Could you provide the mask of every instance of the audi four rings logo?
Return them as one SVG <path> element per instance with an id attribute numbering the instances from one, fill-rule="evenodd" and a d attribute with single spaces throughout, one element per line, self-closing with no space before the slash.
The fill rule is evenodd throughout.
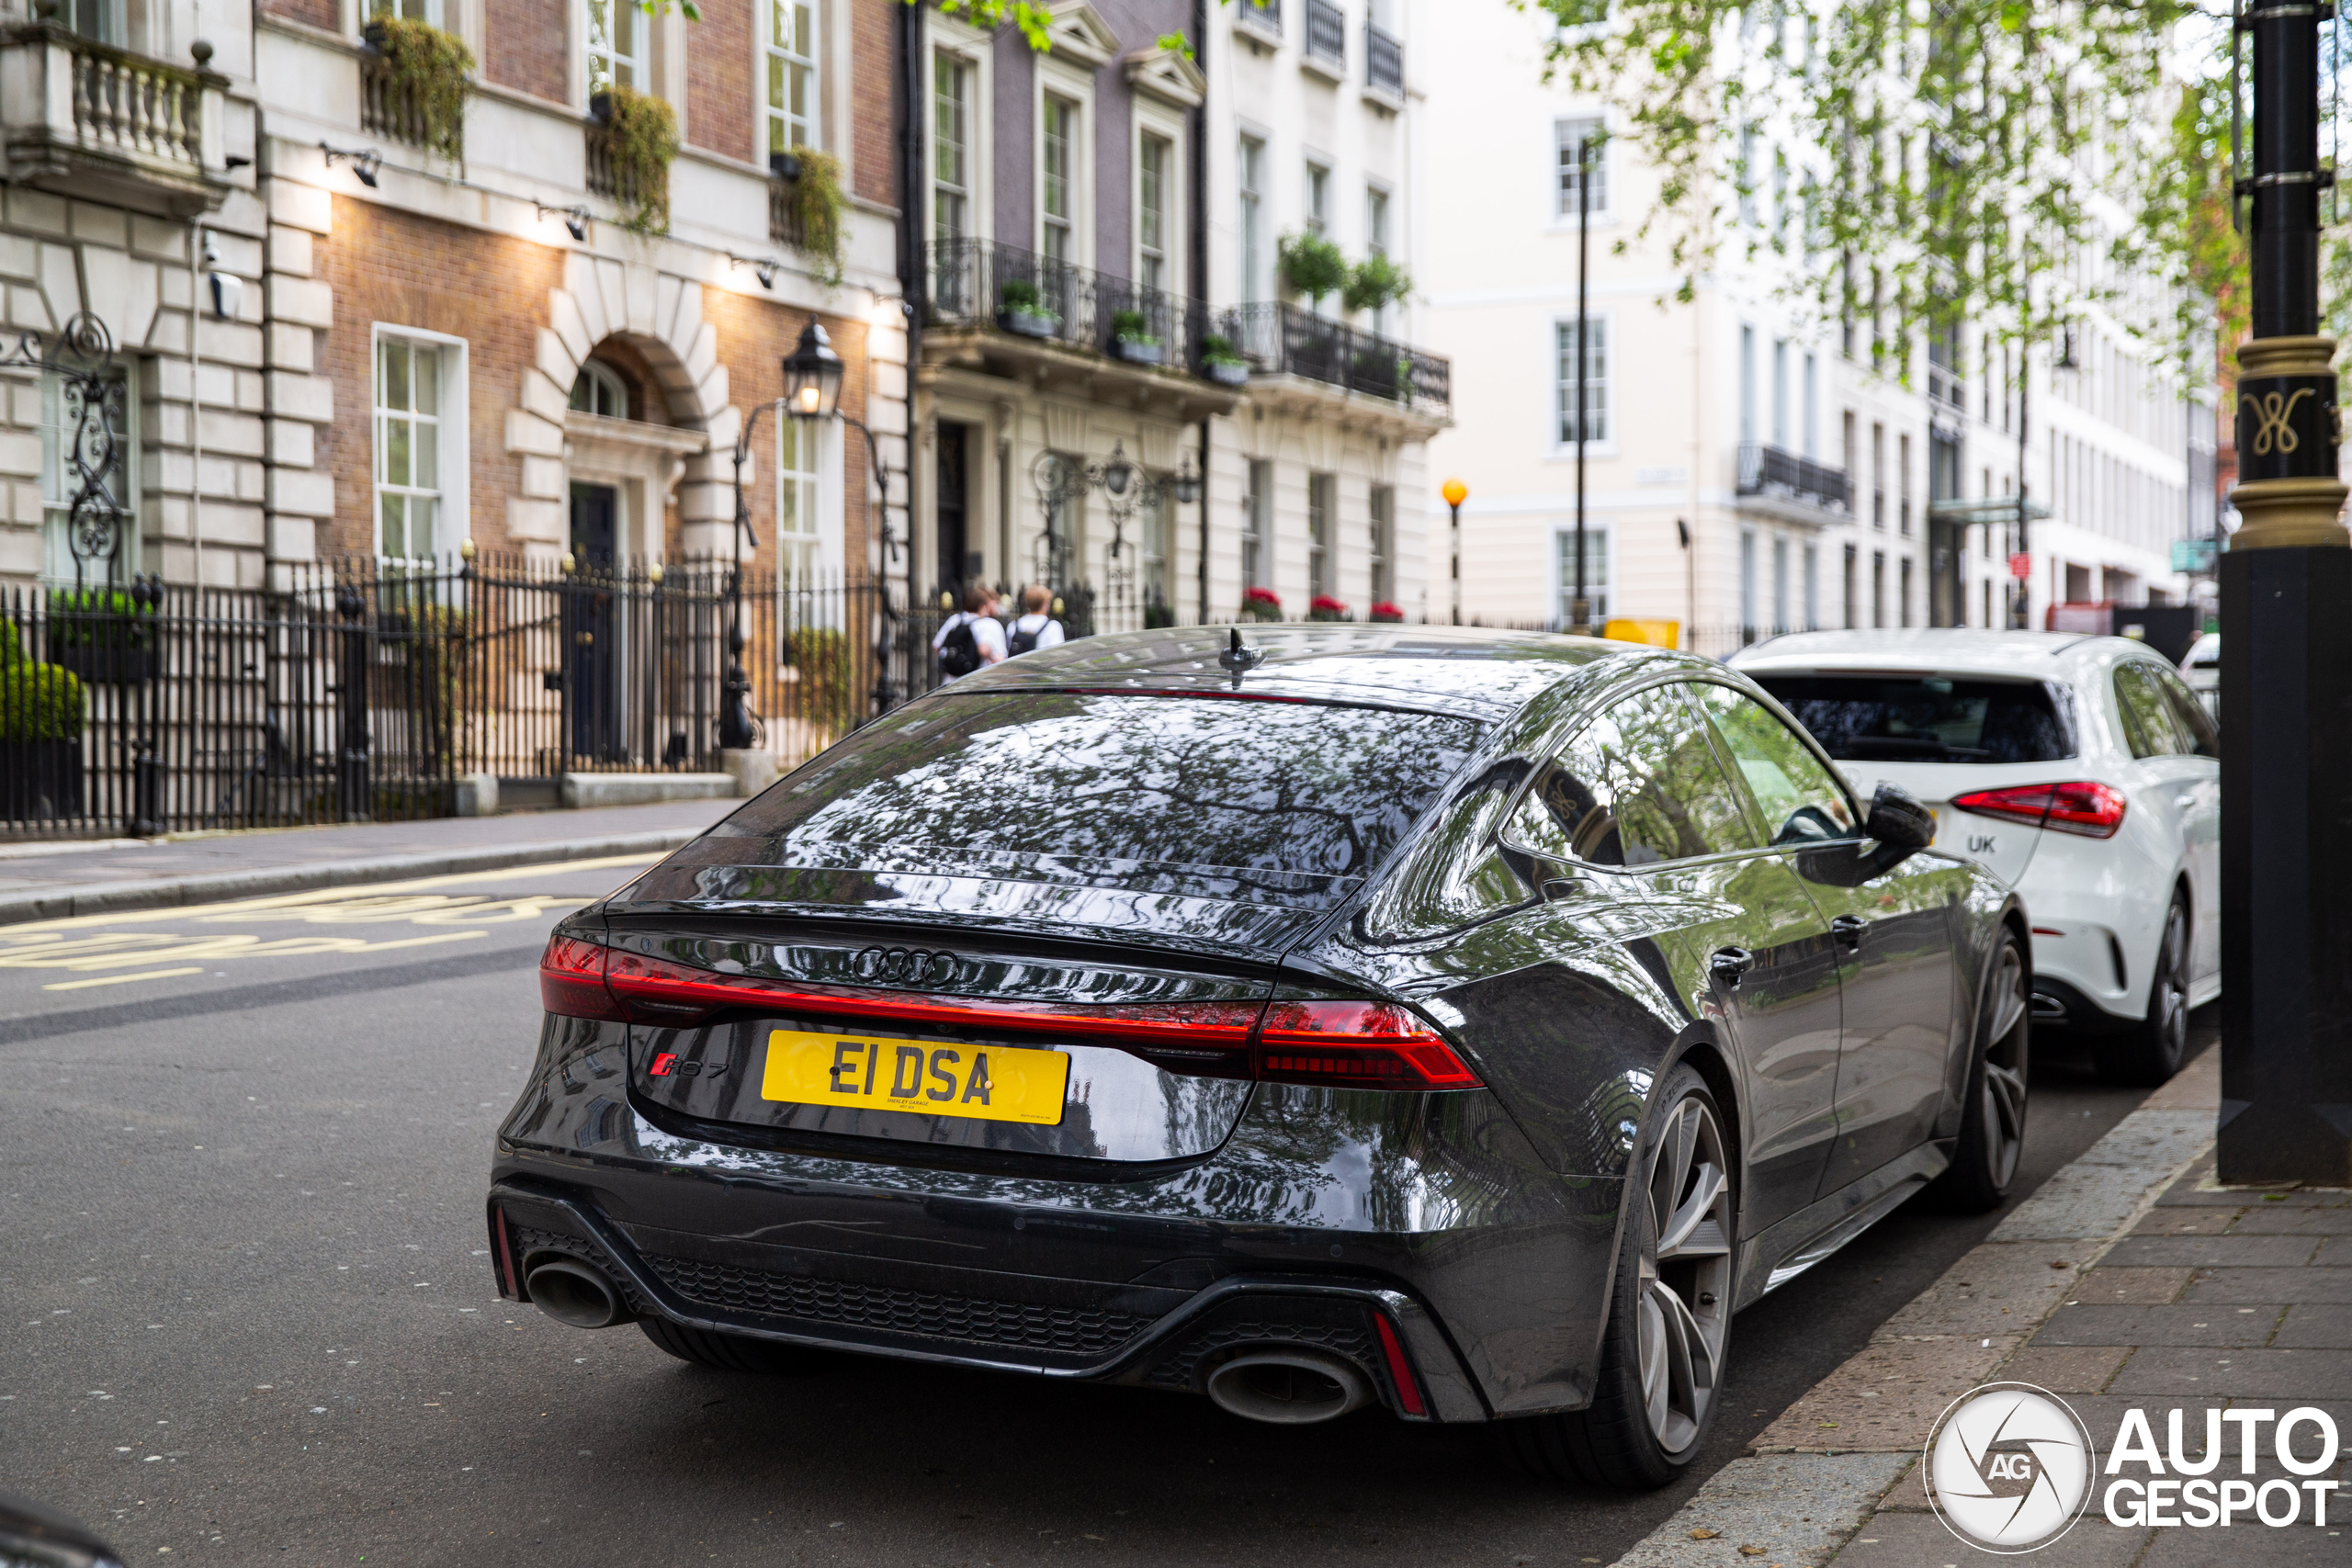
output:
<path id="1" fill-rule="evenodd" d="M 954 954 L 934 951 L 874 946 L 859 951 L 854 964 L 860 978 L 897 985 L 944 985 L 953 982 L 959 964 Z"/>

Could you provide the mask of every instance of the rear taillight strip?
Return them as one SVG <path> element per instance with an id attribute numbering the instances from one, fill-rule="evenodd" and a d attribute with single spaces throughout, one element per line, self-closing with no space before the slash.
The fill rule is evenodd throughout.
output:
<path id="1" fill-rule="evenodd" d="M 1951 797 L 1953 808 L 2065 833 L 2102 839 L 2112 837 L 2120 829 L 2127 812 L 2127 797 L 2111 786 L 2094 781 L 2073 781 L 2021 785 L 1968 793 Z"/>
<path id="2" fill-rule="evenodd" d="M 829 1017 L 1046 1034 L 1118 1047 L 1178 1075 L 1405 1089 L 1478 1088 L 1482 1082 L 1444 1039 L 1417 1015 L 1395 1004 L 1351 1000 L 1307 1000 L 1109 1005 L 1096 1009 L 1012 1001 L 978 1002 L 930 995 L 783 985 L 759 977 L 723 975 L 559 935 L 550 940 L 541 964 L 542 1002 L 550 1014 L 678 1028 L 745 1009 Z"/>

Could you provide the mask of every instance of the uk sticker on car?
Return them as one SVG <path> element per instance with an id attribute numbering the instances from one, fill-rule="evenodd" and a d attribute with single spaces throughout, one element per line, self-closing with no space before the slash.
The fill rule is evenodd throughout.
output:
<path id="1" fill-rule="evenodd" d="M 977 1119 L 1054 1125 L 1063 1117 L 1070 1057 L 1057 1051 L 775 1029 L 769 1035 L 761 1080 L 761 1097 L 769 1101 L 892 1110 Z"/>

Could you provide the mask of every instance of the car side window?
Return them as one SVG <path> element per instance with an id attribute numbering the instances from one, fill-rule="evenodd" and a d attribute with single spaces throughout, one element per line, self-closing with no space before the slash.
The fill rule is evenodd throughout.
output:
<path id="1" fill-rule="evenodd" d="M 2178 728 L 2188 739 L 2189 750 L 2199 757 L 2219 758 L 2218 728 L 2211 715 L 2182 679 L 2172 671 L 2160 670 L 2152 671 L 2175 716 Z"/>
<path id="2" fill-rule="evenodd" d="M 2194 749 L 2177 725 L 2161 688 L 2152 677 L 2152 668 L 2135 660 L 2118 665 L 2112 673 L 2112 686 L 2129 748 L 2135 759 L 2189 753 Z"/>
<path id="3" fill-rule="evenodd" d="M 1855 811 L 1849 793 L 1798 735 L 1772 713 L 1742 692 L 1713 682 L 1694 682 L 1688 688 L 1710 720 L 1736 770 L 1757 804 L 1764 829 L 1774 845 L 1824 842 L 1852 837 L 1856 830 Z"/>
<path id="4" fill-rule="evenodd" d="M 1533 853 L 1600 866 L 1634 867 L 1754 847 L 1739 797 L 1715 759 L 1702 720 L 1672 688 L 1640 691 L 1618 702 L 1583 728 L 1537 776 L 1516 808 L 1505 835 L 1515 846 Z"/>

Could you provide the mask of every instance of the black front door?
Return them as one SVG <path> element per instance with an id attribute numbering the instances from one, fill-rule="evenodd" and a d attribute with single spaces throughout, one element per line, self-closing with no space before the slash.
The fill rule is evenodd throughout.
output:
<path id="1" fill-rule="evenodd" d="M 569 708 L 570 745 L 573 756 L 605 761 L 619 759 L 625 750 L 620 720 L 619 639 L 613 584 L 619 566 L 617 494 L 612 486 L 575 482 L 571 488 L 571 548 L 575 569 L 565 589 L 565 687 Z"/>
<path id="2" fill-rule="evenodd" d="M 936 570 L 940 587 L 959 595 L 964 583 L 978 575 L 978 561 L 967 560 L 967 425 L 944 422 L 938 426 L 936 494 Z"/>

